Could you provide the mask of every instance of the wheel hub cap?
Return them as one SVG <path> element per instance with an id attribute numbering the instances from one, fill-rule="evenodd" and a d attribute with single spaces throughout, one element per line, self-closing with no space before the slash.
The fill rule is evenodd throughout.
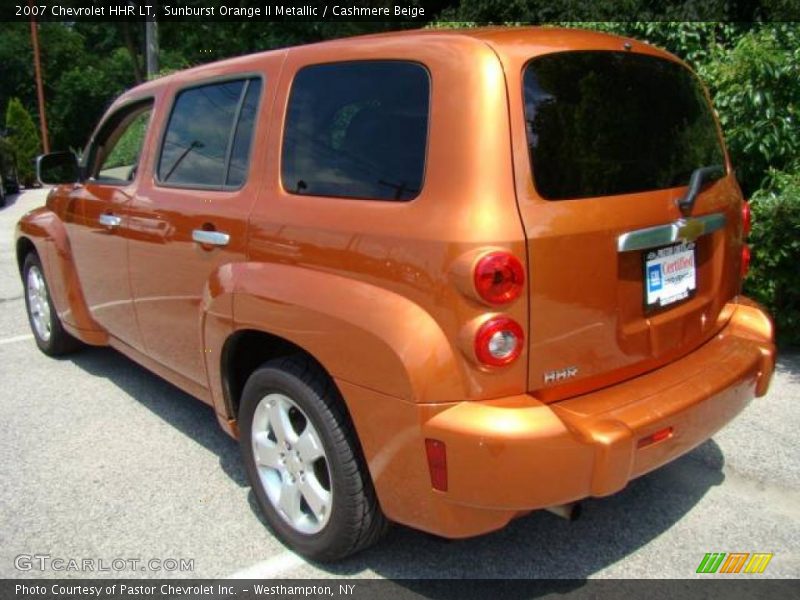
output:
<path id="1" fill-rule="evenodd" d="M 40 269 L 36 266 L 32 266 L 28 271 L 26 286 L 26 291 L 28 302 L 30 317 L 36 334 L 42 341 L 46 342 L 50 339 L 52 327 L 50 305 L 48 299 L 47 289 Z"/>
<path id="2" fill-rule="evenodd" d="M 287 396 L 275 393 L 265 396 L 256 408 L 252 425 L 251 436 L 253 454 L 260 481 L 270 502 L 283 519 L 297 531 L 306 534 L 313 534 L 321 531 L 328 522 L 332 505 L 332 491 L 328 461 L 319 435 L 308 417 L 296 403 Z"/>

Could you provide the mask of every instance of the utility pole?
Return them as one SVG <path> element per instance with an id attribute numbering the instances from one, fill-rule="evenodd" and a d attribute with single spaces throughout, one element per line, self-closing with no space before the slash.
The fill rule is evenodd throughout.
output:
<path id="1" fill-rule="evenodd" d="M 34 64 L 40 122 L 40 127 L 43 149 L 44 153 L 49 153 L 50 149 L 46 117 L 45 102 L 42 78 L 38 38 L 38 29 L 35 19 L 31 17 L 30 25 L 31 27 L 31 36 L 34 58 Z"/>
<path id="2" fill-rule="evenodd" d="M 146 40 L 146 73 L 148 81 L 157 75 L 159 69 L 158 60 L 159 49 L 158 32 L 158 26 L 155 14 L 151 17 L 148 17 L 145 24 L 146 29 L 145 34 Z M 158 3 L 155 1 L 152 2 L 157 15 L 158 7 Z"/>

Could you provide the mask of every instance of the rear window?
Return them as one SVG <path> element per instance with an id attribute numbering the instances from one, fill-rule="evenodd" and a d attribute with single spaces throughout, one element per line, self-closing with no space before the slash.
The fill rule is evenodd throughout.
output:
<path id="1" fill-rule="evenodd" d="M 417 196 L 422 186 L 425 162 L 429 103 L 429 79 L 427 70 L 419 64 L 399 61 L 364 61 L 311 66 L 303 69 L 295 76 L 290 97 L 283 144 L 281 177 L 284 188 L 293 194 L 399 201 L 409 200 Z"/>
<path id="2" fill-rule="evenodd" d="M 555 200 L 617 195 L 687 185 L 692 171 L 701 166 L 724 164 L 724 157 L 712 111 L 695 76 L 680 64 L 656 57 L 626 52 L 595 51 L 550 54 L 530 61 L 524 71 L 525 118 L 531 166 L 537 191 L 543 198 Z"/>

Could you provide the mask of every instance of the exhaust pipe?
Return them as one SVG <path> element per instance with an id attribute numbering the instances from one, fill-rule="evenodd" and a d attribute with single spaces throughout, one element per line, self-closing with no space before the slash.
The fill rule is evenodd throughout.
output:
<path id="1" fill-rule="evenodd" d="M 569 521 L 575 521 L 580 517 L 582 510 L 582 505 L 576 502 L 575 503 L 571 503 L 546 507 L 545 510 Z"/>

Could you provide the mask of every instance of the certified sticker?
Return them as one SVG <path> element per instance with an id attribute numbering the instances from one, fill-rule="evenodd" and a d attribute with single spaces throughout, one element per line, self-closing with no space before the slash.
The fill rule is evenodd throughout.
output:
<path id="1" fill-rule="evenodd" d="M 694 243 L 685 243 L 648 252 L 646 256 L 644 273 L 645 303 L 648 308 L 664 307 L 688 298 L 696 288 L 696 256 Z"/>

